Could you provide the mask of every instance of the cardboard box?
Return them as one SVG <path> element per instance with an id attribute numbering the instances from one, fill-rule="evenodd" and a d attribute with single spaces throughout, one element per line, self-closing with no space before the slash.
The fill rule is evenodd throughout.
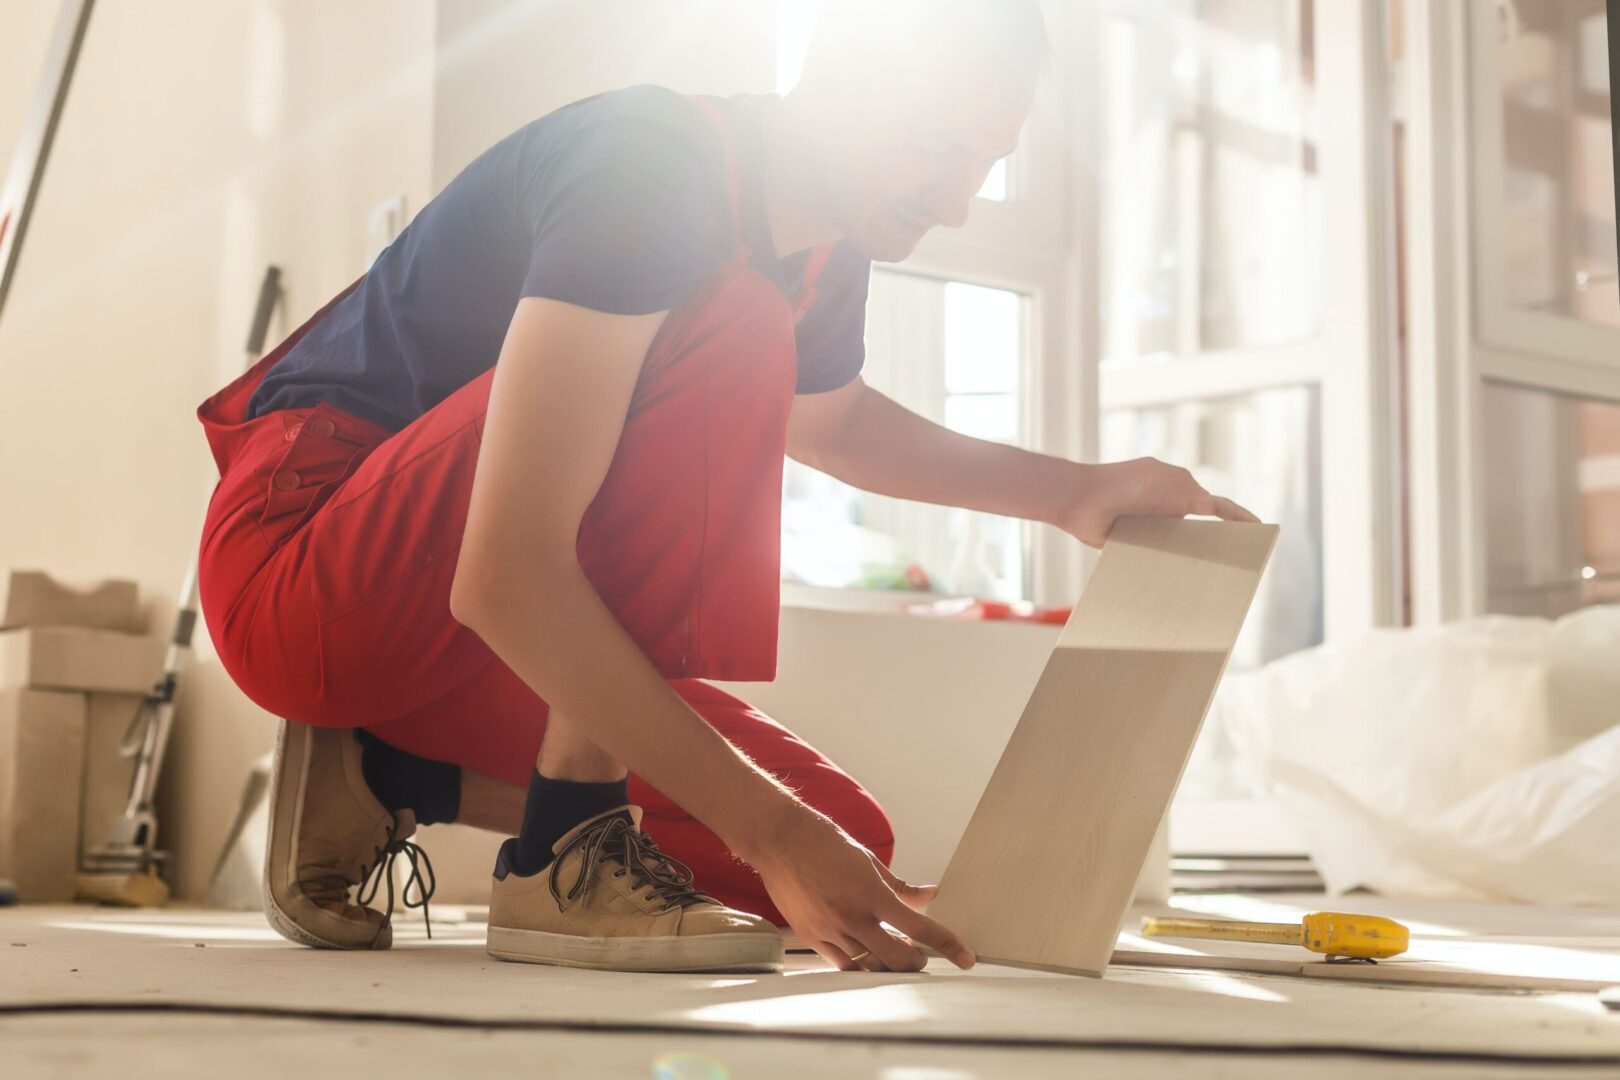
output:
<path id="1" fill-rule="evenodd" d="M 72 690 L 146 694 L 162 675 L 167 644 L 162 638 L 78 627 L 29 627 L 0 631 L 0 687 Z"/>
<path id="2" fill-rule="evenodd" d="M 85 853 L 98 849 L 108 841 L 127 804 L 134 772 L 135 759 L 119 755 L 123 739 L 143 700 L 140 695 L 101 693 L 86 694 L 88 702 L 84 743 L 83 788 L 78 856 L 81 867 Z"/>
<path id="3" fill-rule="evenodd" d="M 18 688 L 0 689 L 0 875 L 14 880 L 23 901 L 67 901 L 72 899 L 79 838 L 87 699 L 84 693 Z"/>
<path id="4" fill-rule="evenodd" d="M 120 755 L 119 748 L 144 696 L 162 675 L 167 644 L 162 638 L 76 626 L 30 626 L 0 631 L 0 876 L 14 878 L 24 901 L 60 901 L 73 899 L 73 876 L 85 853 L 105 845 L 126 805 L 135 761 Z"/>
<path id="5" fill-rule="evenodd" d="M 76 588 L 59 583 L 48 574 L 38 571 L 13 570 L 0 580 L 0 629 L 28 626 L 75 626 L 133 633 L 142 633 L 136 586 L 133 581 L 118 579 L 106 580 L 85 588 Z"/>

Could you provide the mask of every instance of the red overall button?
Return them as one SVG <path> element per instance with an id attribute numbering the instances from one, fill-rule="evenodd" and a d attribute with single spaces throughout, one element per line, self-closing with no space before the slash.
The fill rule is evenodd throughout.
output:
<path id="1" fill-rule="evenodd" d="M 324 417 L 315 419 L 309 422 L 308 427 L 311 433 L 317 438 L 329 438 L 335 433 L 335 424 L 329 419 Z"/>
<path id="2" fill-rule="evenodd" d="M 285 437 L 287 441 L 294 441 L 300 433 L 303 427 L 302 422 L 296 422 L 286 430 Z"/>
<path id="3" fill-rule="evenodd" d="M 290 470 L 277 472 L 273 478 L 273 484 L 276 489 L 283 491 L 290 491 L 298 487 L 300 481 L 297 473 Z"/>

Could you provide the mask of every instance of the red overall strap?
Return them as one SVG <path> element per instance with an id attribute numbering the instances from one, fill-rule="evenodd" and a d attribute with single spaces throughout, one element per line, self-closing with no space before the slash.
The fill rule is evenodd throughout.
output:
<path id="1" fill-rule="evenodd" d="M 818 296 L 817 281 L 828 262 L 835 246 L 834 244 L 823 244 L 812 249 L 805 266 L 801 280 L 800 290 L 794 315 L 796 323 L 813 307 Z"/>
<path id="2" fill-rule="evenodd" d="M 731 210 L 731 239 L 737 260 L 747 263 L 751 252 L 742 239 L 741 185 L 734 133 L 730 119 L 711 99 L 693 96 L 689 99 L 708 116 L 717 131 L 721 143 L 728 199 Z M 796 324 L 811 309 L 818 295 L 816 282 L 829 261 L 834 245 L 824 244 L 812 249 L 803 272 L 793 315 Z"/>

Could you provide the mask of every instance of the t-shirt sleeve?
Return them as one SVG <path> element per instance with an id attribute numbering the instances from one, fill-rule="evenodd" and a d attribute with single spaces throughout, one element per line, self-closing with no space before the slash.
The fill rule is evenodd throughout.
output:
<path id="1" fill-rule="evenodd" d="M 525 205 L 534 240 L 521 296 L 550 298 L 613 314 L 643 314 L 671 309 L 686 300 L 725 257 L 729 236 L 728 211 L 714 165 L 706 160 L 703 143 L 661 121 L 629 116 L 584 127 L 537 169 L 526 190 Z"/>
<path id="2" fill-rule="evenodd" d="M 847 243 L 838 243 L 817 281 L 817 296 L 814 304 L 799 322 L 797 329 L 798 374 L 796 392 L 802 394 L 825 392 L 840 388 L 854 380 L 865 364 L 865 316 L 872 263 Z"/>

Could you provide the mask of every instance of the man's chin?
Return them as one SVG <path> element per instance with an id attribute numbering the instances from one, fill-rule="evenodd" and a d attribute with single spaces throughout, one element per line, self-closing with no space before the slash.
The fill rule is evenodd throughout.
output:
<path id="1" fill-rule="evenodd" d="M 875 262 L 900 262 L 909 257 L 918 245 L 924 233 L 891 229 L 866 230 L 850 239 L 858 251 L 867 258 Z"/>

